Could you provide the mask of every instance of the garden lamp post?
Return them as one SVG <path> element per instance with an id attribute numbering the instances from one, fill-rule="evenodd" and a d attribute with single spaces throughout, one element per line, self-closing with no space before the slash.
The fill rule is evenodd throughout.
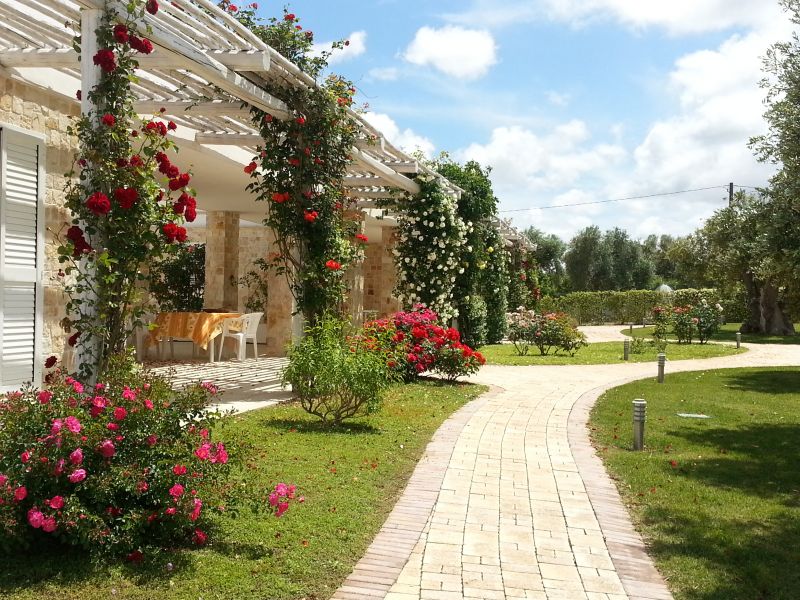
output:
<path id="1" fill-rule="evenodd" d="M 634 450 L 639 451 L 643 450 L 644 446 L 644 431 L 646 416 L 646 408 L 647 402 L 642 399 L 637 399 L 633 401 L 633 446 Z"/>

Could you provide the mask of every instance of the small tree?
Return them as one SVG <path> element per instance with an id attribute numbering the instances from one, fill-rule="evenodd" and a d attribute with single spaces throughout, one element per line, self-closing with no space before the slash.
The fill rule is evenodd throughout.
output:
<path id="1" fill-rule="evenodd" d="M 358 230 L 358 216 L 354 209 L 354 201 L 344 196 L 342 181 L 352 160 L 352 147 L 356 140 L 356 125 L 348 113 L 355 91 L 353 84 L 340 76 L 329 75 L 317 85 L 268 83 L 265 87 L 268 92 L 292 108 L 292 118 L 280 120 L 256 108 L 251 109 L 253 124 L 260 132 L 263 142 L 258 148 L 259 153 L 243 170 L 252 177 L 247 189 L 268 206 L 264 224 L 274 231 L 278 250 L 272 257 L 272 267 L 287 278 L 298 309 L 312 326 L 327 312 L 341 312 L 347 288 L 346 269 L 363 256 L 362 247 L 367 240 Z M 283 18 L 272 18 L 265 22 L 259 20 L 252 5 L 240 9 L 224 0 L 220 4 L 256 35 L 315 80 L 321 78 L 331 52 L 314 53 L 313 33 L 303 30 L 296 15 L 284 10 Z M 338 42 L 333 48 L 341 48 L 347 42 Z"/>
<path id="2" fill-rule="evenodd" d="M 181 244 L 175 253 L 164 257 L 152 264 L 150 278 L 150 293 L 161 311 L 176 312 L 198 312 L 203 309 L 205 282 L 205 244 Z"/>
<path id="3" fill-rule="evenodd" d="M 789 42 L 776 42 L 768 51 L 764 61 L 765 77 L 761 84 L 767 91 L 765 102 L 767 109 L 764 116 L 769 126 L 768 134 L 752 138 L 750 143 L 760 161 L 776 164 L 779 170 L 773 176 L 765 193 L 765 201 L 757 217 L 761 235 L 760 254 L 764 259 L 745 281 L 751 298 L 751 316 L 744 330 L 781 334 L 794 333 L 794 328 L 784 314 L 782 303 L 790 293 L 789 300 L 797 305 L 800 286 L 800 272 L 797 267 L 800 254 L 800 229 L 797 225 L 797 216 L 800 209 L 800 96 L 800 39 L 794 31 Z M 800 0 L 780 0 L 794 25 L 800 24 Z M 756 309 L 756 292 L 758 292 L 758 323 L 754 313 Z M 768 284 L 757 291 L 759 280 Z"/>

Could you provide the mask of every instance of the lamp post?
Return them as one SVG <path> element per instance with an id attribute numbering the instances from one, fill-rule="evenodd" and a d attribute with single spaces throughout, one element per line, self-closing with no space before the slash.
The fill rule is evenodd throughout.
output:
<path id="1" fill-rule="evenodd" d="M 633 401 L 633 446 L 634 450 L 639 451 L 643 450 L 644 446 L 644 432 L 646 417 L 646 408 L 647 402 L 642 399 L 637 399 Z"/>

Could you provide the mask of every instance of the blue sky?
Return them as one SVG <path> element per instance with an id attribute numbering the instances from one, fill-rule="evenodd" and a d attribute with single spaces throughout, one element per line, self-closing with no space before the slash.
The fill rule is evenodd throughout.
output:
<path id="1" fill-rule="evenodd" d="M 771 42 L 788 37 L 790 26 L 775 0 L 507 0 L 502 3 L 486 0 L 423 2 L 416 0 L 341 1 L 298 0 L 288 5 L 319 43 L 345 38 L 352 42 L 331 68 L 356 82 L 360 102 L 369 104 L 370 118 L 391 140 L 408 150 L 418 147 L 430 155 L 445 150 L 460 160 L 475 159 L 493 168 L 493 182 L 503 210 L 520 227 L 533 225 L 567 239 L 584 226 L 623 227 L 639 238 L 651 233 L 688 234 L 725 201 L 724 184 L 763 185 L 772 169 L 756 162 L 747 146 L 748 137 L 763 132 L 760 58 Z M 580 203 L 711 186 L 717 189 L 660 198 L 542 210 L 533 207 Z M 260 7 L 263 15 L 280 13 L 280 4 Z"/>

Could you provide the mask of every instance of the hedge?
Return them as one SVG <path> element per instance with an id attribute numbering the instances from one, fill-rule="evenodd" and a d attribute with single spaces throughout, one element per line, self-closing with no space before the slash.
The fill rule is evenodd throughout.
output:
<path id="1" fill-rule="evenodd" d="M 703 298 L 710 304 L 722 303 L 727 320 L 740 321 L 745 309 L 743 299 L 738 297 L 723 301 L 717 289 L 679 289 L 670 294 L 648 290 L 581 292 L 574 292 L 558 297 L 543 297 L 540 302 L 539 312 L 567 312 L 581 324 L 619 323 L 639 323 L 650 318 L 652 309 L 657 305 L 681 306 L 698 304 Z"/>

